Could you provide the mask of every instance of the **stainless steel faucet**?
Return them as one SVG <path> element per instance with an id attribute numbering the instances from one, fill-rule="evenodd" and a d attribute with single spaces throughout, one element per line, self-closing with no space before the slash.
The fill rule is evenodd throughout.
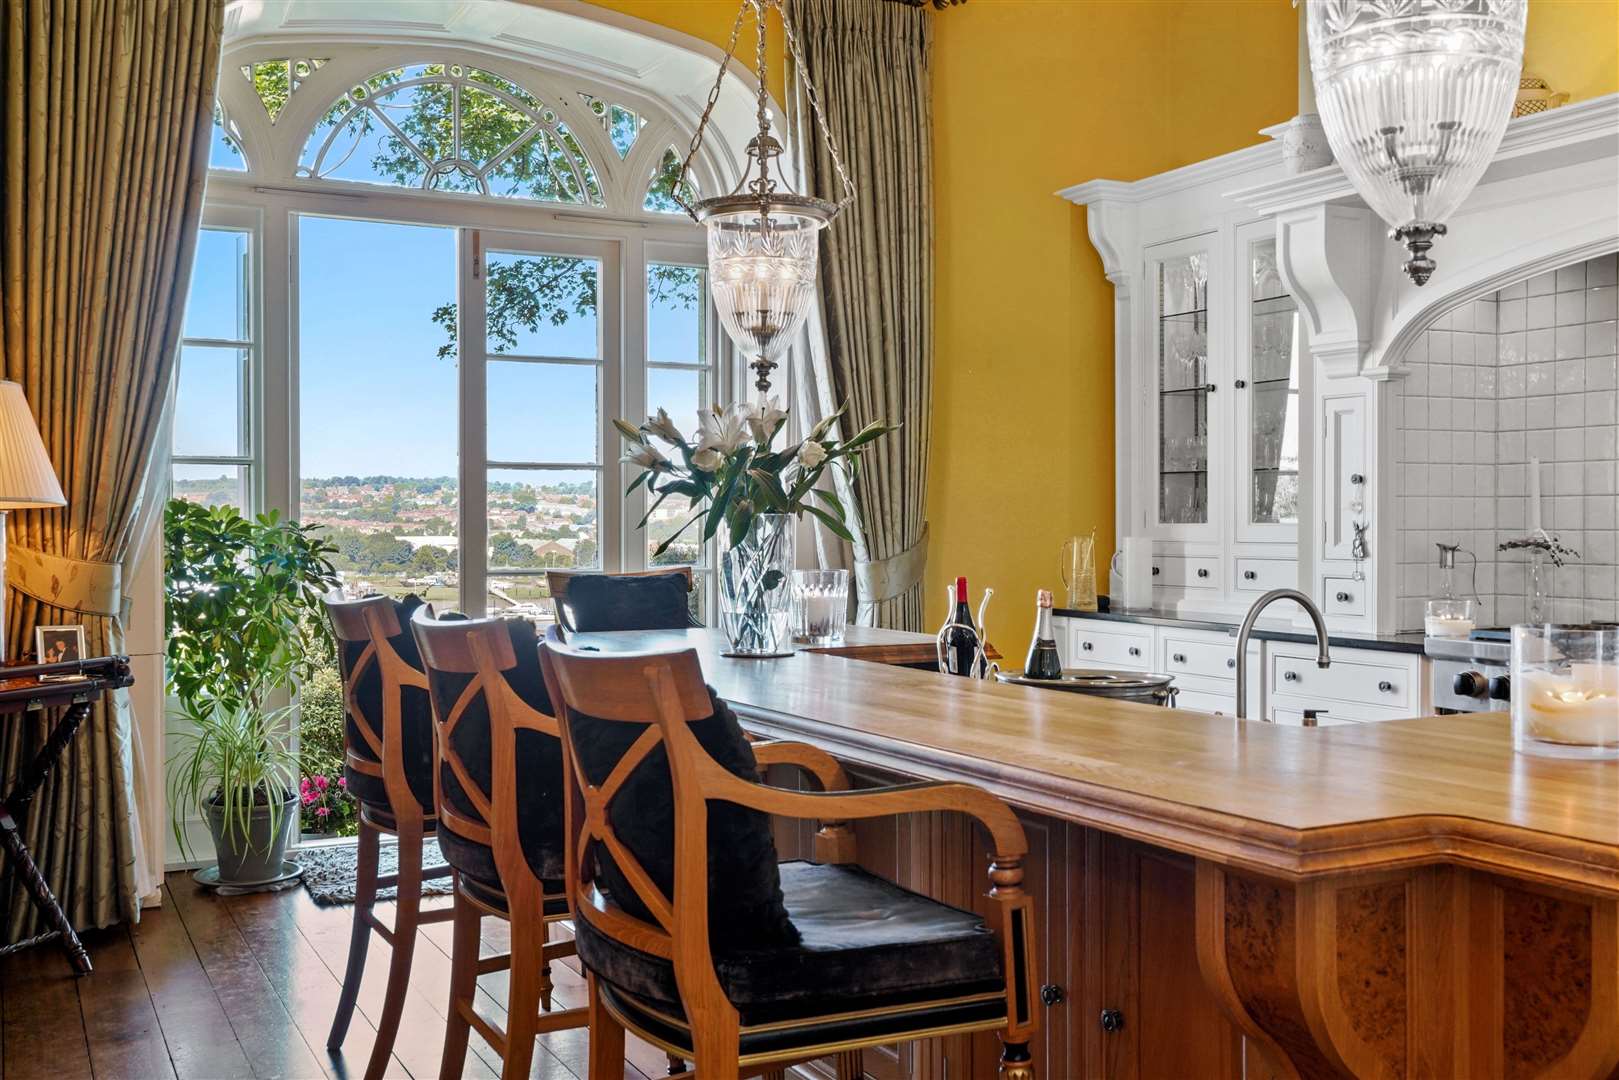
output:
<path id="1" fill-rule="evenodd" d="M 1309 616 L 1314 625 L 1318 647 L 1317 666 L 1324 669 L 1330 666 L 1328 634 L 1321 612 L 1307 595 L 1296 589 L 1274 589 L 1261 596 L 1250 608 L 1238 630 L 1236 644 L 1236 716 L 1240 719 L 1246 718 L 1247 696 L 1247 644 L 1253 628 L 1261 612 L 1273 602 L 1285 599 L 1296 601 Z"/>

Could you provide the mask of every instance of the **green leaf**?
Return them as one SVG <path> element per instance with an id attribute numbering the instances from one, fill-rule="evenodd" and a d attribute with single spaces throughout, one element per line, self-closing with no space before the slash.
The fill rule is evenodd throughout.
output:
<path id="1" fill-rule="evenodd" d="M 843 522 L 817 507 L 807 505 L 803 508 L 813 515 L 825 525 L 829 530 L 842 539 L 852 542 L 853 538 L 851 533 Z"/>

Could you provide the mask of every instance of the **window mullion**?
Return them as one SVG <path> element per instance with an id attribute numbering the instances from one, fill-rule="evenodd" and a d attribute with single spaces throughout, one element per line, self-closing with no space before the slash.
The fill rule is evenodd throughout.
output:
<path id="1" fill-rule="evenodd" d="M 463 229 L 458 236 L 461 272 L 458 276 L 458 323 L 460 399 L 459 450 L 459 575 L 462 609 L 476 618 L 487 613 L 488 557 L 487 367 L 486 302 L 482 273 L 483 246 L 478 230 Z"/>

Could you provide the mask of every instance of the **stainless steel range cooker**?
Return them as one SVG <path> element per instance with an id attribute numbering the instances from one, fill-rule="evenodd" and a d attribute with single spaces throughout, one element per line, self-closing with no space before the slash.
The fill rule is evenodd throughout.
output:
<path id="1" fill-rule="evenodd" d="M 1508 710 L 1511 697 L 1510 665 L 1511 655 L 1511 628 L 1506 628 L 1475 629 L 1468 638 L 1425 637 L 1424 650 L 1432 663 L 1434 705 L 1439 712 L 1490 712 Z"/>
<path id="2" fill-rule="evenodd" d="M 1511 628 L 1475 629 L 1468 638 L 1426 637 L 1423 650 L 1432 662 L 1433 701 L 1437 711 L 1449 713 L 1501 711 L 1507 709 L 1511 694 L 1510 677 Z"/>

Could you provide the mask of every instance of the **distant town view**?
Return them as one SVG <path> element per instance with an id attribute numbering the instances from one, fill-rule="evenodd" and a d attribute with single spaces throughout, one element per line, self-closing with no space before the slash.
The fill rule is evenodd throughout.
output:
<path id="1" fill-rule="evenodd" d="M 441 604 L 454 604 L 459 598 L 460 551 L 457 524 L 457 478 L 382 476 L 311 477 L 302 483 L 300 520 L 324 527 L 326 539 L 338 549 L 333 558 L 348 595 L 413 593 Z M 536 482 L 528 483 L 491 482 L 488 491 L 489 549 L 488 610 L 541 618 L 555 617 L 544 577 L 535 570 L 599 567 L 596 489 L 594 482 Z M 239 502 L 238 478 L 224 475 L 216 479 L 175 479 L 173 496 L 207 504 Z M 681 526 L 686 510 L 665 504 L 648 524 L 646 535 L 650 550 Z M 655 560 L 658 565 L 690 564 L 699 557 L 698 544 L 676 544 Z"/>

